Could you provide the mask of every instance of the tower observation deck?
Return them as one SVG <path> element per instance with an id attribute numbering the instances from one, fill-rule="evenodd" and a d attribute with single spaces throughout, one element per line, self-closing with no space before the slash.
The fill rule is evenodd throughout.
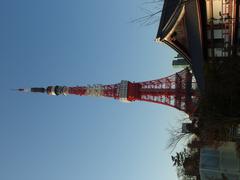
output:
<path id="1" fill-rule="evenodd" d="M 131 82 L 123 79 L 120 83 L 108 85 L 100 85 L 100 84 L 89 86 L 77 86 L 73 87 L 61 86 L 49 86 L 46 88 L 38 88 L 22 89 L 18 89 L 19 91 L 32 92 L 46 93 L 49 95 L 67 95 L 92 96 L 99 96 L 110 97 L 124 102 L 141 101 L 151 102 L 155 103 L 169 106 L 185 112 L 188 114 L 192 114 L 196 110 L 199 97 L 197 86 L 195 79 L 192 74 L 188 68 L 183 70 L 170 76 L 154 80 L 147 81 L 141 82 Z"/>

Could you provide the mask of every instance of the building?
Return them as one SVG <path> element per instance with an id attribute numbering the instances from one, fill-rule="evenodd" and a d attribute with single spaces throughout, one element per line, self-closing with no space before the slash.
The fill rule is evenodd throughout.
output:
<path id="1" fill-rule="evenodd" d="M 209 147 L 205 147 L 200 150 L 200 162 L 199 169 L 201 180 L 231 180 L 240 180 L 240 158 L 238 153 L 236 149 L 236 143 L 232 142 L 227 142 L 217 148 Z"/>
<path id="2" fill-rule="evenodd" d="M 216 58 L 220 59 L 232 56 L 240 56 L 240 38 L 239 15 L 240 17 L 239 10 L 240 5 L 238 0 L 207 0 L 205 5 L 206 9 L 206 17 L 204 26 L 206 27 L 204 32 L 206 37 L 205 37 L 207 52 L 207 56 L 209 59 Z"/>
<path id="3" fill-rule="evenodd" d="M 172 60 L 172 66 L 175 68 L 184 68 L 182 69 L 189 67 L 189 63 L 179 54 Z"/>
<path id="4" fill-rule="evenodd" d="M 203 91 L 204 87 L 203 67 L 206 62 L 213 60 L 224 60 L 230 57 L 236 56 L 240 56 L 240 38 L 239 15 L 240 17 L 239 8 L 239 0 L 165 0 L 163 6 L 162 13 L 156 38 L 156 42 L 162 42 L 168 45 L 177 51 L 190 65 L 193 71 L 200 90 Z"/>

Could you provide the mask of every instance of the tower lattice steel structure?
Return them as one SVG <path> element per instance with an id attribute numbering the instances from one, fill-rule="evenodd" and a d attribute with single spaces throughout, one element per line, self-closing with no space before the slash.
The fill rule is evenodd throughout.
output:
<path id="1" fill-rule="evenodd" d="M 91 86 L 77 86 L 73 87 L 61 86 L 49 86 L 46 88 L 38 88 L 22 89 L 18 89 L 19 91 L 28 92 L 35 92 L 46 93 L 50 95 L 70 95 L 70 94 L 82 96 L 101 96 L 114 98 L 124 102 L 139 101 L 144 101 L 156 103 L 165 105 L 170 106 L 185 112 L 188 114 L 192 114 L 197 107 L 197 103 L 199 98 L 196 81 L 191 72 L 188 68 L 183 70 L 170 76 L 159 79 L 141 82 L 131 82 L 123 79 L 120 83 L 108 85 L 101 85 L 99 84 Z"/>

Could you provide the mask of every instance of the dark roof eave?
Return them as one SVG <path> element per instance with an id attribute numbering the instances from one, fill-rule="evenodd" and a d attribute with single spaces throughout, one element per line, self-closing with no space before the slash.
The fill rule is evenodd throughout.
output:
<path id="1" fill-rule="evenodd" d="M 177 20 L 180 14 L 183 7 L 182 3 L 183 5 L 182 1 L 179 1 L 179 2 L 176 8 L 170 18 L 167 22 L 163 27 L 161 27 L 162 25 L 161 21 L 162 19 L 160 21 L 158 30 L 156 38 L 158 38 L 162 39 L 168 35 L 168 34 L 171 30 L 175 24 L 175 23 Z"/>

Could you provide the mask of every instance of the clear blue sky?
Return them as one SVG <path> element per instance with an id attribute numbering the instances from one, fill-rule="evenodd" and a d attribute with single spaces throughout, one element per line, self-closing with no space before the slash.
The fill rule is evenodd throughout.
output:
<path id="1" fill-rule="evenodd" d="M 138 7 L 144 7 L 141 0 L 50 0 L 0 0 L 0 58 L 1 62 L 0 71 L 1 92 L 0 97 L 0 179 L 5 180 L 158 180 L 177 180 L 175 170 L 172 166 L 169 151 L 165 149 L 168 137 L 167 129 L 184 115 L 174 109 L 155 104 L 140 102 L 125 104 L 112 99 L 104 98 L 69 96 L 54 97 L 36 94 L 21 94 L 8 90 L 12 88 L 55 85 L 82 85 L 98 83 L 106 84 L 117 83 L 122 80 L 139 81 L 155 79 L 171 74 L 175 71 L 171 66 L 171 59 L 175 56 L 175 52 L 165 45 L 154 42 L 158 24 L 146 27 L 128 22 L 145 14 Z"/>

